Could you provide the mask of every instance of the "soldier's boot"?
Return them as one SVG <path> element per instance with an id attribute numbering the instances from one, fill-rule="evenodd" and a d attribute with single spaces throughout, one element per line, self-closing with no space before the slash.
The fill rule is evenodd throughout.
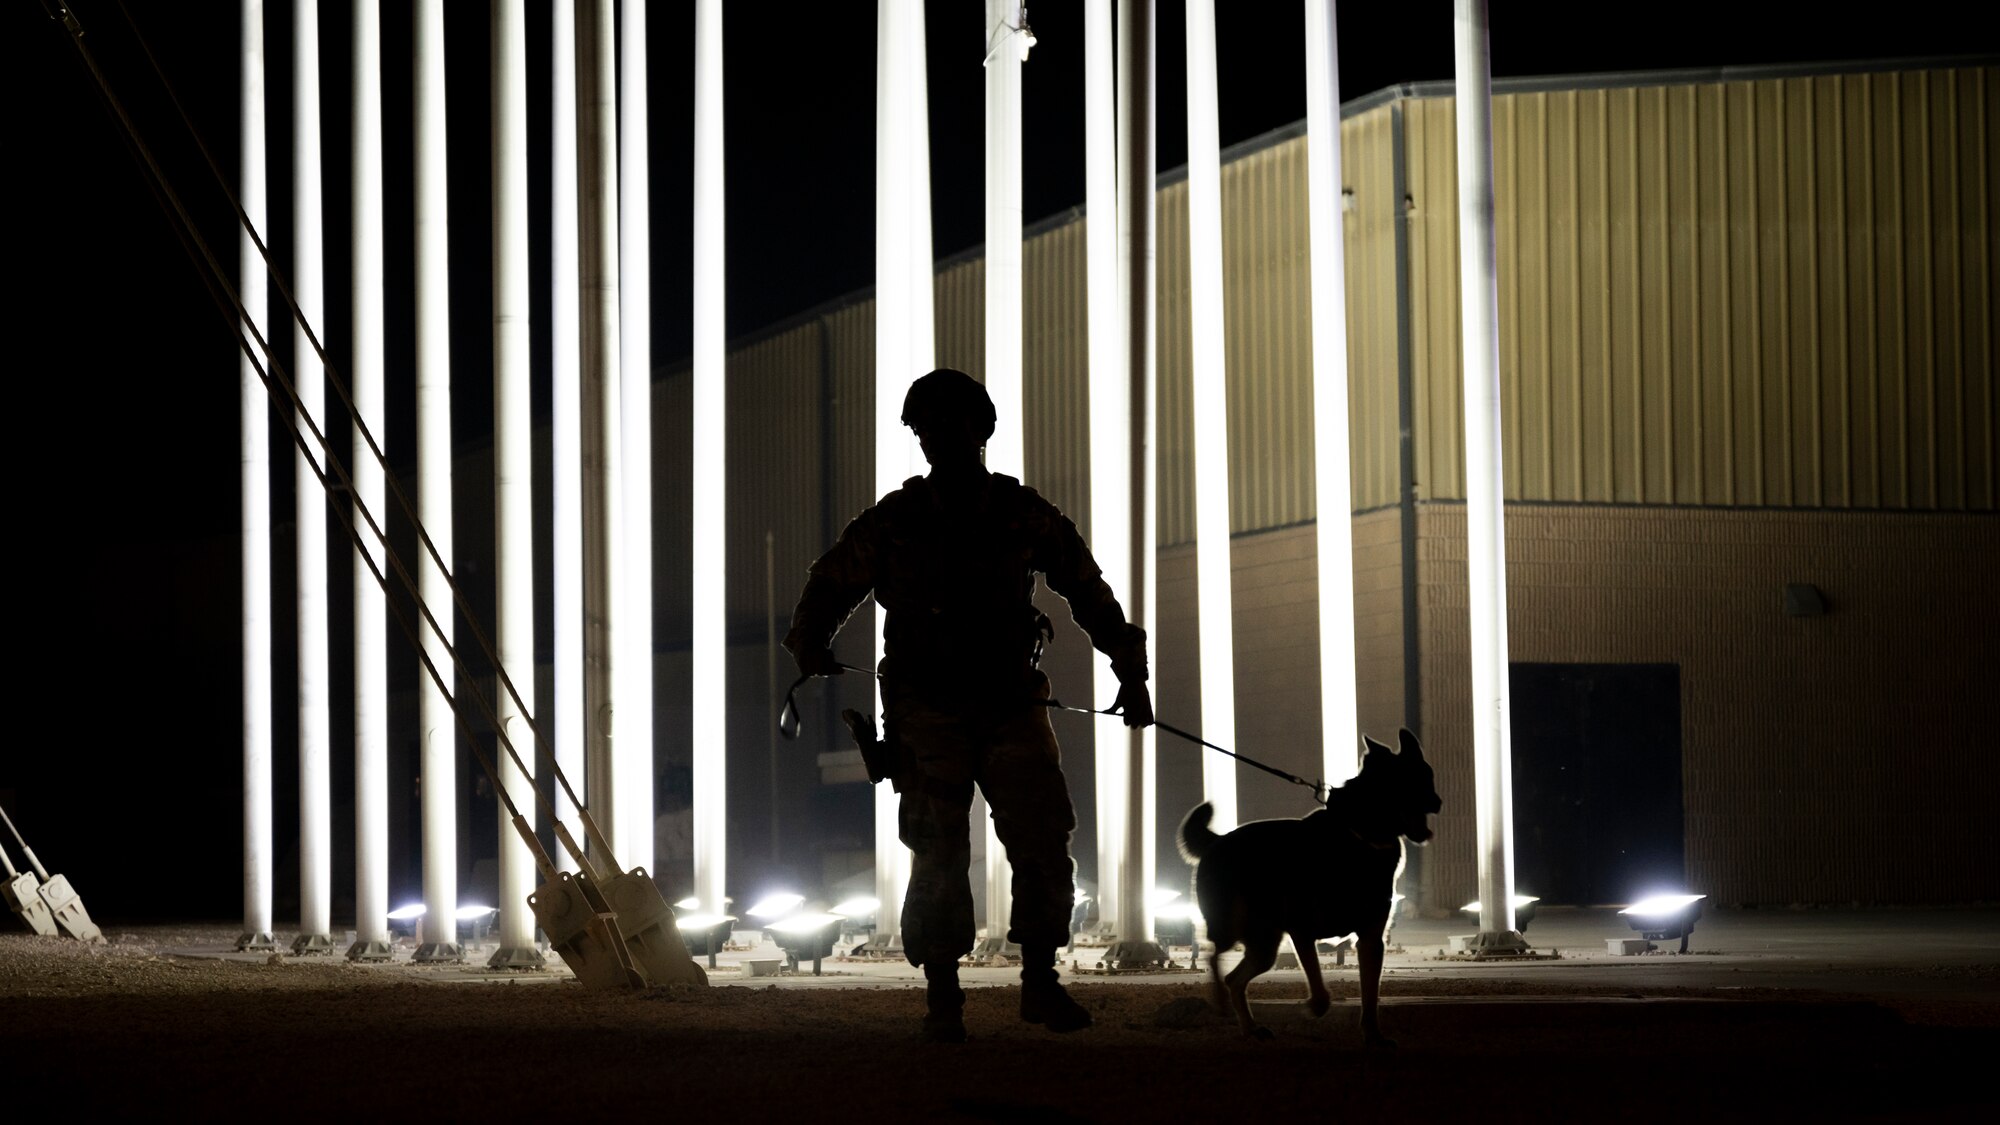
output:
<path id="1" fill-rule="evenodd" d="M 1065 1033 L 1086 1029 L 1092 1025 L 1092 1016 L 1069 995 L 1060 983 L 1054 964 L 1054 947 L 1022 946 L 1022 988 L 1019 1014 L 1025 1022 L 1042 1025 L 1052 1031 Z"/>
<path id="2" fill-rule="evenodd" d="M 927 984 L 926 998 L 927 1011 L 922 1023 L 920 1036 L 923 1041 L 933 1043 L 963 1043 L 968 1039 L 962 1013 L 965 996 L 958 982 L 956 960 L 939 964 L 926 964 L 924 968 Z"/>

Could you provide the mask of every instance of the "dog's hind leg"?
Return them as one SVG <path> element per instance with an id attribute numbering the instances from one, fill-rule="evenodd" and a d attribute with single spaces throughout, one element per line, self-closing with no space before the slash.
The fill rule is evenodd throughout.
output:
<path id="1" fill-rule="evenodd" d="M 1220 966 L 1220 958 L 1224 950 L 1234 943 L 1227 944 L 1216 942 L 1209 958 L 1209 965 L 1211 981 L 1211 1001 L 1214 1008 L 1221 1013 L 1229 1013 L 1232 1005 L 1228 999 Z"/>
<path id="2" fill-rule="evenodd" d="M 1369 931 L 1358 936 L 1357 943 L 1361 1006 L 1361 1022 L 1365 1045 L 1372 1047 L 1392 1047 L 1396 1045 L 1381 1033 L 1378 1020 L 1379 992 L 1385 952 L 1383 935 L 1378 931 Z"/>
<path id="3" fill-rule="evenodd" d="M 1272 1038 L 1270 1030 L 1258 1024 L 1249 1011 L 1246 990 L 1251 980 L 1270 970 L 1275 963 L 1280 934 L 1243 939 L 1244 957 L 1226 978 L 1227 993 L 1241 1029 L 1247 1034 L 1257 1038 Z"/>
<path id="4" fill-rule="evenodd" d="M 1330 997 L 1323 981 L 1316 945 L 1313 940 L 1304 938 L 1297 934 L 1291 934 L 1291 941 L 1309 986 L 1308 1009 L 1315 1018 L 1324 1016 L 1330 1008 Z"/>

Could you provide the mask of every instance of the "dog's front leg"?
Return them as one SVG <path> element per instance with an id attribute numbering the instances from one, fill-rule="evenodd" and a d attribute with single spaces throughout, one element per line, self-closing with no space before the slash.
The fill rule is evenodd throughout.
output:
<path id="1" fill-rule="evenodd" d="M 1309 986 L 1308 1009 L 1315 1018 L 1324 1016 L 1330 1008 L 1330 997 L 1323 980 L 1315 942 L 1292 933 L 1291 941 Z"/>
<path id="2" fill-rule="evenodd" d="M 1381 1033 L 1377 1015 L 1381 977 L 1385 951 L 1384 941 L 1380 931 L 1359 935 L 1357 942 L 1361 1005 L 1361 1021 L 1365 1045 L 1372 1047 L 1392 1047 L 1396 1045 Z"/>

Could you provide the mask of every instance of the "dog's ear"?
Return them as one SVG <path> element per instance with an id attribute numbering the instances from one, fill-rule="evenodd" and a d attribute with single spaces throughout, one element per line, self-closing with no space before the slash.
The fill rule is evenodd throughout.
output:
<path id="1" fill-rule="evenodd" d="M 1409 729 L 1403 727 L 1399 734 L 1399 742 L 1402 755 L 1412 755 L 1420 761 L 1423 757 L 1421 748 L 1417 738 Z"/>
<path id="2" fill-rule="evenodd" d="M 1378 752 L 1387 755 L 1391 753 L 1390 748 L 1383 744 L 1364 734 L 1362 738 L 1364 748 L 1363 765 L 1365 769 L 1370 755 Z"/>

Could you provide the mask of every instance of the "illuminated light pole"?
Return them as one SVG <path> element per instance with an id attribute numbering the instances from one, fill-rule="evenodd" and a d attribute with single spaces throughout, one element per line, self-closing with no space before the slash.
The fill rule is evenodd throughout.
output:
<path id="1" fill-rule="evenodd" d="M 1339 91 L 1334 0 L 1305 0 L 1307 94 L 1308 194 L 1311 266 L 1317 561 L 1321 687 L 1323 776 L 1329 785 L 1339 785 L 1356 774 L 1359 730 L 1351 509 L 1351 484 Z"/>
<path id="2" fill-rule="evenodd" d="M 1476 953 L 1524 952 L 1527 943 L 1515 929 L 1512 840 L 1511 765 L 1500 394 L 1489 37 L 1486 0 L 1455 0 L 1455 84 L 1459 217 L 1459 255 L 1465 437 L 1467 552 L 1480 931 L 1468 949 Z"/>
<path id="3" fill-rule="evenodd" d="M 876 489 L 878 497 L 897 489 L 906 478 L 924 473 L 924 462 L 915 437 L 900 421 L 902 401 L 911 382 L 931 370 L 935 362 L 935 318 L 930 210 L 925 24 L 922 0 L 879 0 L 877 38 L 876 233 Z M 909 854 L 898 838 L 896 793 L 887 786 L 876 786 L 875 793 L 877 940 L 894 947 L 909 870 Z M 878 605 L 876 617 L 876 653 L 881 653 L 883 615 Z M 878 687 L 877 714 L 882 713 Z"/>
<path id="4" fill-rule="evenodd" d="M 695 16 L 695 89 L 693 221 L 693 301 L 691 559 L 693 623 L 692 636 L 692 841 L 695 895 L 706 912 L 725 914 L 727 798 L 726 717 L 723 708 L 706 704 L 725 699 L 727 644 L 725 607 L 726 417 L 725 201 L 722 0 L 698 0 Z"/>
<path id="5" fill-rule="evenodd" d="M 1086 265 L 1090 424 L 1090 543 L 1105 579 L 1119 595 L 1129 597 L 1132 569 L 1123 530 L 1130 524 L 1130 399 L 1118 261 L 1118 170 L 1115 77 L 1116 42 L 1112 22 L 1114 0 L 1089 0 L 1085 13 Z M 1127 730 L 1116 717 L 1097 716 L 1094 720 L 1099 931 L 1116 934 L 1125 812 Z M 1109 704 L 1120 687 L 1107 656 L 1093 651 L 1093 686 L 1097 703 Z"/>
<path id="6" fill-rule="evenodd" d="M 1124 359 L 1129 376 L 1129 508 L 1127 524 L 1111 532 L 1127 536 L 1131 579 L 1126 591 L 1131 622 L 1150 631 L 1156 619 L 1156 593 L 1152 580 L 1156 485 L 1154 458 L 1156 331 L 1155 15 L 1152 0 L 1120 0 L 1118 89 L 1119 167 L 1118 258 L 1126 340 Z M 1106 950 L 1108 966 L 1164 964 L 1166 953 L 1153 938 L 1151 892 L 1154 874 L 1153 829 L 1156 788 L 1153 729 L 1127 729 L 1124 840 L 1118 884 L 1118 940 Z"/>
<path id="7" fill-rule="evenodd" d="M 244 930 L 237 940 L 238 949 L 273 949 L 272 762 L 271 517 L 269 483 L 269 400 L 255 363 L 246 352 L 239 364 L 240 473 L 242 534 L 243 764 L 243 872 Z M 262 0 L 243 0 L 240 15 L 239 133 L 241 149 L 239 197 L 249 223 L 239 236 L 239 290 L 252 338 L 261 333 L 268 304 L 267 270 L 250 229 L 268 229 Z"/>
<path id="8" fill-rule="evenodd" d="M 291 945 L 295 954 L 323 954 L 331 951 L 331 819 L 330 646 L 328 568 L 327 497 L 303 448 L 295 450 L 295 510 L 300 828 L 300 931 Z M 309 334 L 323 325 L 325 277 L 317 0 L 295 0 L 293 30 L 293 200 L 295 253 L 293 286 L 299 314 L 294 323 L 293 377 L 302 410 L 312 419 L 324 419 L 325 380 Z"/>
<path id="9" fill-rule="evenodd" d="M 619 401 L 619 264 L 614 31 L 610 0 L 579 0 L 576 7 L 576 40 L 579 231 L 580 419 L 583 646 L 586 800 L 606 843 L 622 848 L 613 705 L 616 692 L 614 613 L 621 614 L 622 526 Z"/>
<path id="10" fill-rule="evenodd" d="M 357 547 L 353 566 L 354 620 L 355 811 L 356 915 L 355 940 L 346 953 L 351 960 L 386 960 L 390 957 L 392 937 L 389 925 L 388 745 L 389 741 L 386 596 Z M 369 432 L 384 433 L 384 254 L 382 228 L 384 212 L 379 5 L 364 2 L 352 5 L 352 318 L 353 350 L 350 377 L 355 410 Z M 352 468 L 357 502 L 373 513 L 385 512 L 385 476 L 358 426 L 353 436 Z M 383 573 L 388 573 L 381 545 L 364 539 L 368 553 Z"/>
<path id="11" fill-rule="evenodd" d="M 509 741 L 526 748 L 532 742 L 523 708 L 533 709 L 535 672 L 530 315 L 525 17 L 523 0 L 493 0 L 491 25 L 494 440 L 497 653 L 500 664 L 520 694 L 499 691 L 498 716 Z M 541 968 L 545 960 L 534 943 L 535 924 L 527 901 L 537 882 L 534 861 L 503 808 L 499 812 L 497 947 L 487 963 L 490 968 Z M 534 800 L 533 779 L 516 765 L 513 755 L 500 755 L 499 782 L 516 807 L 528 808 Z"/>
<path id="12" fill-rule="evenodd" d="M 985 149 L 985 385 L 996 406 L 997 423 L 984 451 L 987 469 L 1026 479 L 1023 428 L 1022 196 L 1021 70 L 1033 40 L 1022 5 L 1011 0 L 987 0 L 984 43 Z M 991 815 L 984 818 L 988 939 L 981 949 L 988 954 L 1003 952 L 1011 906 L 1010 868 Z"/>
<path id="13" fill-rule="evenodd" d="M 449 279 L 446 176 L 446 120 L 443 0 L 419 0 L 414 9 L 415 101 L 415 256 L 416 402 L 418 469 L 418 516 L 441 558 L 448 563 L 452 557 Z M 456 733 L 450 706 L 437 686 L 424 676 L 419 687 L 421 806 L 425 915 L 415 959 L 420 962 L 461 961 L 465 955 L 457 940 Z M 419 561 L 419 595 L 428 606 L 449 608 L 453 599 L 445 576 L 427 553 Z M 451 667 L 447 648 L 452 614 L 438 612 L 438 625 L 448 636 L 426 633 L 421 639 L 437 667 Z"/>
<path id="14" fill-rule="evenodd" d="M 576 7 L 573 3 L 552 4 L 551 159 L 551 433 L 552 485 L 553 721 L 550 727 L 556 764 L 566 778 L 584 779 L 587 703 L 585 661 L 584 466 L 582 442 L 580 244 Z M 564 801 L 554 801 L 551 814 L 576 838 L 583 838 L 582 827 Z"/>
<path id="15" fill-rule="evenodd" d="M 624 533 L 623 583 L 617 594 L 619 609 L 616 697 L 619 714 L 614 751 L 618 763 L 619 849 L 624 864 L 652 869 L 655 846 L 654 811 L 654 703 L 651 385 L 652 380 L 649 133 L 646 0 L 622 0 L 619 43 L 618 198 L 620 331 L 619 406 L 622 429 L 619 472 Z"/>
<path id="16" fill-rule="evenodd" d="M 1236 745 L 1230 529 L 1229 449 L 1216 46 L 1214 0 L 1187 0 L 1188 189 L 1193 386 L 1194 470 L 1201 717 L 1204 736 L 1224 746 Z M 1205 800 L 1214 806 L 1213 830 L 1224 834 L 1237 824 L 1237 779 L 1234 759 L 1208 753 L 1202 757 Z"/>

